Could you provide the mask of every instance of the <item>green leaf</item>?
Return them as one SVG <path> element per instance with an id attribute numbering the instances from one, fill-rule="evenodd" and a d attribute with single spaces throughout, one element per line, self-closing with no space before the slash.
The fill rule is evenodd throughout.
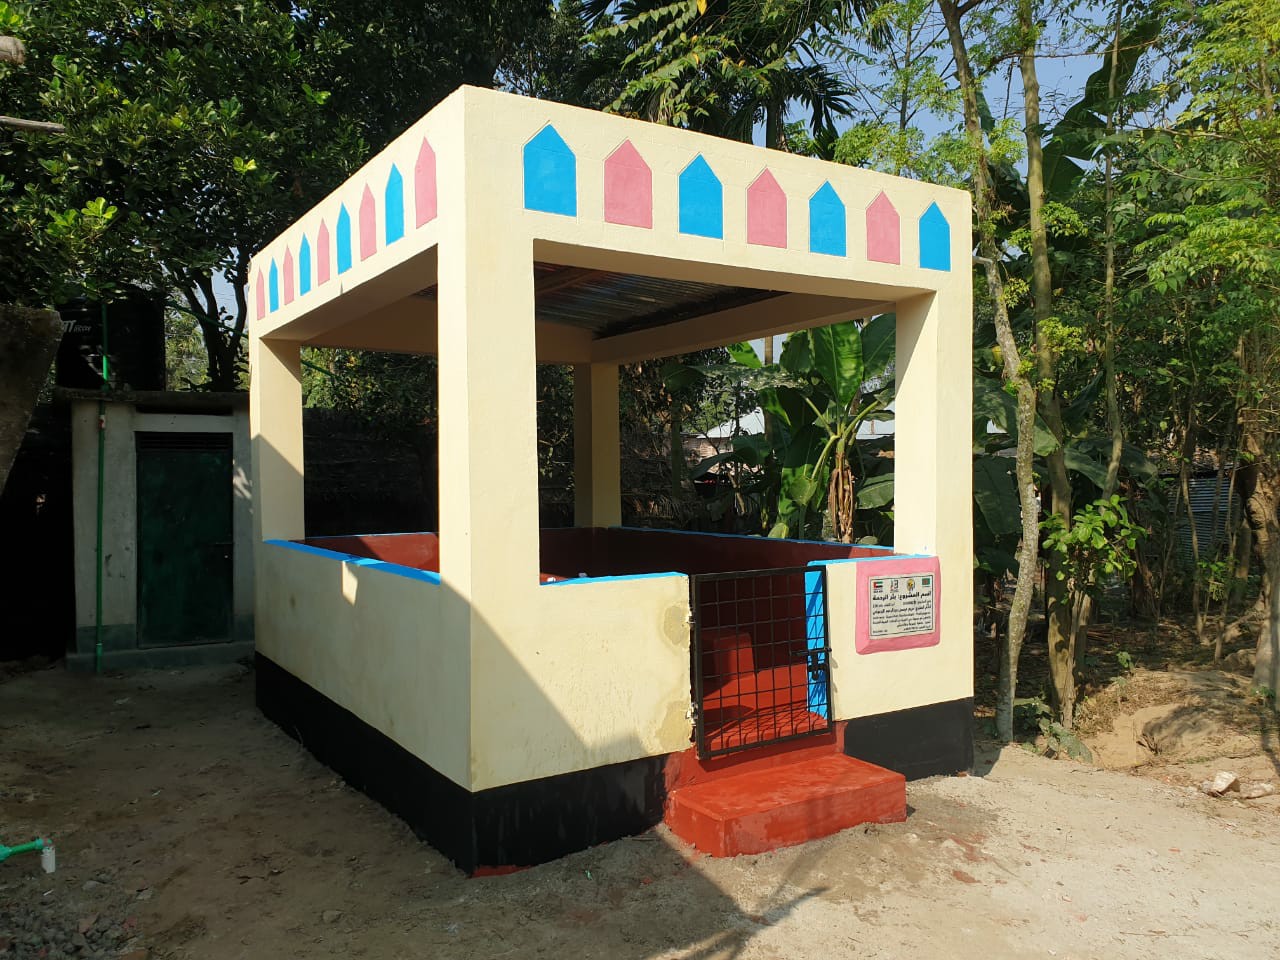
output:
<path id="1" fill-rule="evenodd" d="M 740 459 L 735 451 L 726 451 L 705 458 L 691 468 L 688 474 L 689 479 L 696 480 L 709 473 L 712 468 L 721 464 Z"/>
<path id="2" fill-rule="evenodd" d="M 860 391 L 864 377 L 864 370 L 861 337 L 855 321 L 847 321 L 808 331 L 812 346 L 814 367 L 828 387 L 833 399 L 841 410 L 847 410 Z"/>
<path id="3" fill-rule="evenodd" d="M 976 456 L 974 460 L 973 490 L 975 502 L 988 528 L 995 537 L 1018 534 L 1021 529 L 1021 512 L 1017 489 L 1016 480 L 1012 473 L 1014 465 L 1012 458 L 989 456 Z"/>
<path id="4" fill-rule="evenodd" d="M 1002 386 L 1000 382 L 989 377 L 975 376 L 973 383 L 973 409 L 975 442 L 980 447 L 985 446 L 990 438 L 987 429 L 988 421 L 1007 434 L 1012 444 L 1017 442 L 1017 401 Z M 1057 449 L 1057 443 L 1041 419 L 1037 416 L 1033 448 L 1036 456 L 1045 456 Z"/>
<path id="5" fill-rule="evenodd" d="M 813 372 L 813 355 L 810 339 L 806 330 L 792 335 L 785 340 L 780 358 L 780 364 L 784 370 L 796 377 L 805 377 Z"/>
<path id="6" fill-rule="evenodd" d="M 696 368 L 676 361 L 668 361 L 661 369 L 662 380 L 667 389 L 673 393 L 679 392 L 696 386 L 702 382 L 704 374 Z"/>
<path id="7" fill-rule="evenodd" d="M 772 390 L 760 392 L 759 398 L 762 408 L 780 419 L 793 434 L 812 423 L 816 415 L 799 390 L 793 387 L 781 386 Z"/>
<path id="8" fill-rule="evenodd" d="M 856 490 L 856 506 L 858 510 L 869 509 L 880 509 L 894 502 L 894 474 L 891 472 L 865 478 Z"/>
<path id="9" fill-rule="evenodd" d="M 799 504 L 803 504 L 809 507 L 815 506 L 821 488 L 817 481 L 804 475 L 796 475 L 789 478 L 784 484 L 784 494 L 791 500 Z"/>
<path id="10" fill-rule="evenodd" d="M 1099 463 L 1091 457 L 1086 449 L 1082 449 L 1080 445 L 1074 442 L 1069 442 L 1064 450 L 1064 459 L 1068 470 L 1079 473 L 1101 488 L 1105 482 L 1107 473 L 1105 465 Z"/>
<path id="11" fill-rule="evenodd" d="M 868 378 L 878 377 L 885 373 L 894 364 L 896 347 L 896 314 L 888 313 L 873 317 L 861 330 L 861 343 L 865 373 Z"/>
<path id="12" fill-rule="evenodd" d="M 728 345 L 726 349 L 734 362 L 743 366 L 758 370 L 763 366 L 763 362 L 750 343 L 741 342 Z"/>

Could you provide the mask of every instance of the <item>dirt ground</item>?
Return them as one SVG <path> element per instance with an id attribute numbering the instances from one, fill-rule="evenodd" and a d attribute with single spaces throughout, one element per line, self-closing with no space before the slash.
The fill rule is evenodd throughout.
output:
<path id="1" fill-rule="evenodd" d="M 1149 777 L 1042 758 L 1015 747 L 983 757 L 974 776 L 925 781 L 909 785 L 910 818 L 903 824 L 855 829 L 802 847 L 724 861 L 700 857 L 661 828 L 510 876 L 467 880 L 382 808 L 348 788 L 254 710 L 251 675 L 241 667 L 99 678 L 73 676 L 56 667 L 0 681 L 0 840 L 12 844 L 39 833 L 56 838 L 59 870 L 46 876 L 32 854 L 0 863 L 0 957 L 257 958 L 331 957 L 420 958 L 765 958 L 1275 958 L 1280 951 L 1280 796 L 1246 803 L 1203 797 L 1184 786 L 1196 775 L 1147 765 Z M 1262 743 L 1251 755 L 1277 771 Z"/>

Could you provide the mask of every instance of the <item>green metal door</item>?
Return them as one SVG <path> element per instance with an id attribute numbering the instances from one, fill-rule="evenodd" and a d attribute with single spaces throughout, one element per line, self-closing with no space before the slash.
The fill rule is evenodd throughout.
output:
<path id="1" fill-rule="evenodd" d="M 166 646 L 230 640 L 232 608 L 232 462 L 230 433 L 179 434 L 137 433 L 138 633 L 141 646 Z"/>

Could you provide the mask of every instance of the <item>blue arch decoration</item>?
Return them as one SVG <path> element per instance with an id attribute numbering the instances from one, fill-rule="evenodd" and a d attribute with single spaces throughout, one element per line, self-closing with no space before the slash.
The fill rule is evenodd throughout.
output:
<path id="1" fill-rule="evenodd" d="M 846 207 L 829 182 L 825 182 L 809 200 L 810 240 L 810 252 L 845 257 L 847 250 Z"/>
<path id="2" fill-rule="evenodd" d="M 699 153 L 679 175 L 679 232 L 719 239 L 723 239 L 723 189 L 721 183 L 703 156 Z"/>
<path id="3" fill-rule="evenodd" d="M 273 258 L 269 270 L 269 309 L 272 313 L 279 308 L 280 300 L 280 290 L 279 273 L 276 262 Z"/>
<path id="4" fill-rule="evenodd" d="M 312 267 L 311 260 L 311 249 L 308 238 L 304 236 L 300 243 L 298 259 L 299 283 L 298 287 L 300 296 L 308 293 L 312 287 L 311 274 Z"/>
<path id="5" fill-rule="evenodd" d="M 551 124 L 546 124 L 523 148 L 524 204 L 526 209 L 576 217 L 577 209 L 576 184 L 576 156 Z"/>
<path id="6" fill-rule="evenodd" d="M 389 245 L 404 236 L 404 189 L 403 178 L 397 167 L 393 164 L 390 171 L 384 192 L 385 222 L 385 245 Z"/>
<path id="7" fill-rule="evenodd" d="M 950 233 L 949 224 L 936 202 L 931 204 L 919 220 L 919 258 L 921 268 L 947 271 L 951 270 Z"/>
<path id="8" fill-rule="evenodd" d="M 338 273 L 340 274 L 350 269 L 353 261 L 352 254 L 352 229 L 351 218 L 344 203 L 340 208 L 337 224 L 336 256 Z"/>

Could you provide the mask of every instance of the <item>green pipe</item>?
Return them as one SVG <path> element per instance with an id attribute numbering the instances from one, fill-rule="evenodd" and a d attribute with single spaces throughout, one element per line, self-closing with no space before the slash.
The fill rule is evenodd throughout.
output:
<path id="1" fill-rule="evenodd" d="M 29 852 L 44 851 L 48 849 L 51 856 L 53 849 L 52 842 L 42 838 L 38 838 L 28 843 L 20 844 L 9 848 L 0 842 L 0 862 L 3 862 L 13 855 Z M 50 856 L 44 859 L 52 861 Z"/>
<path id="2" fill-rule="evenodd" d="M 101 305 L 101 344 L 102 382 L 98 410 L 96 536 L 95 633 L 95 673 L 101 674 L 103 646 L 103 547 L 105 478 L 106 398 L 109 389 L 108 334 L 107 305 L 105 301 Z"/>

